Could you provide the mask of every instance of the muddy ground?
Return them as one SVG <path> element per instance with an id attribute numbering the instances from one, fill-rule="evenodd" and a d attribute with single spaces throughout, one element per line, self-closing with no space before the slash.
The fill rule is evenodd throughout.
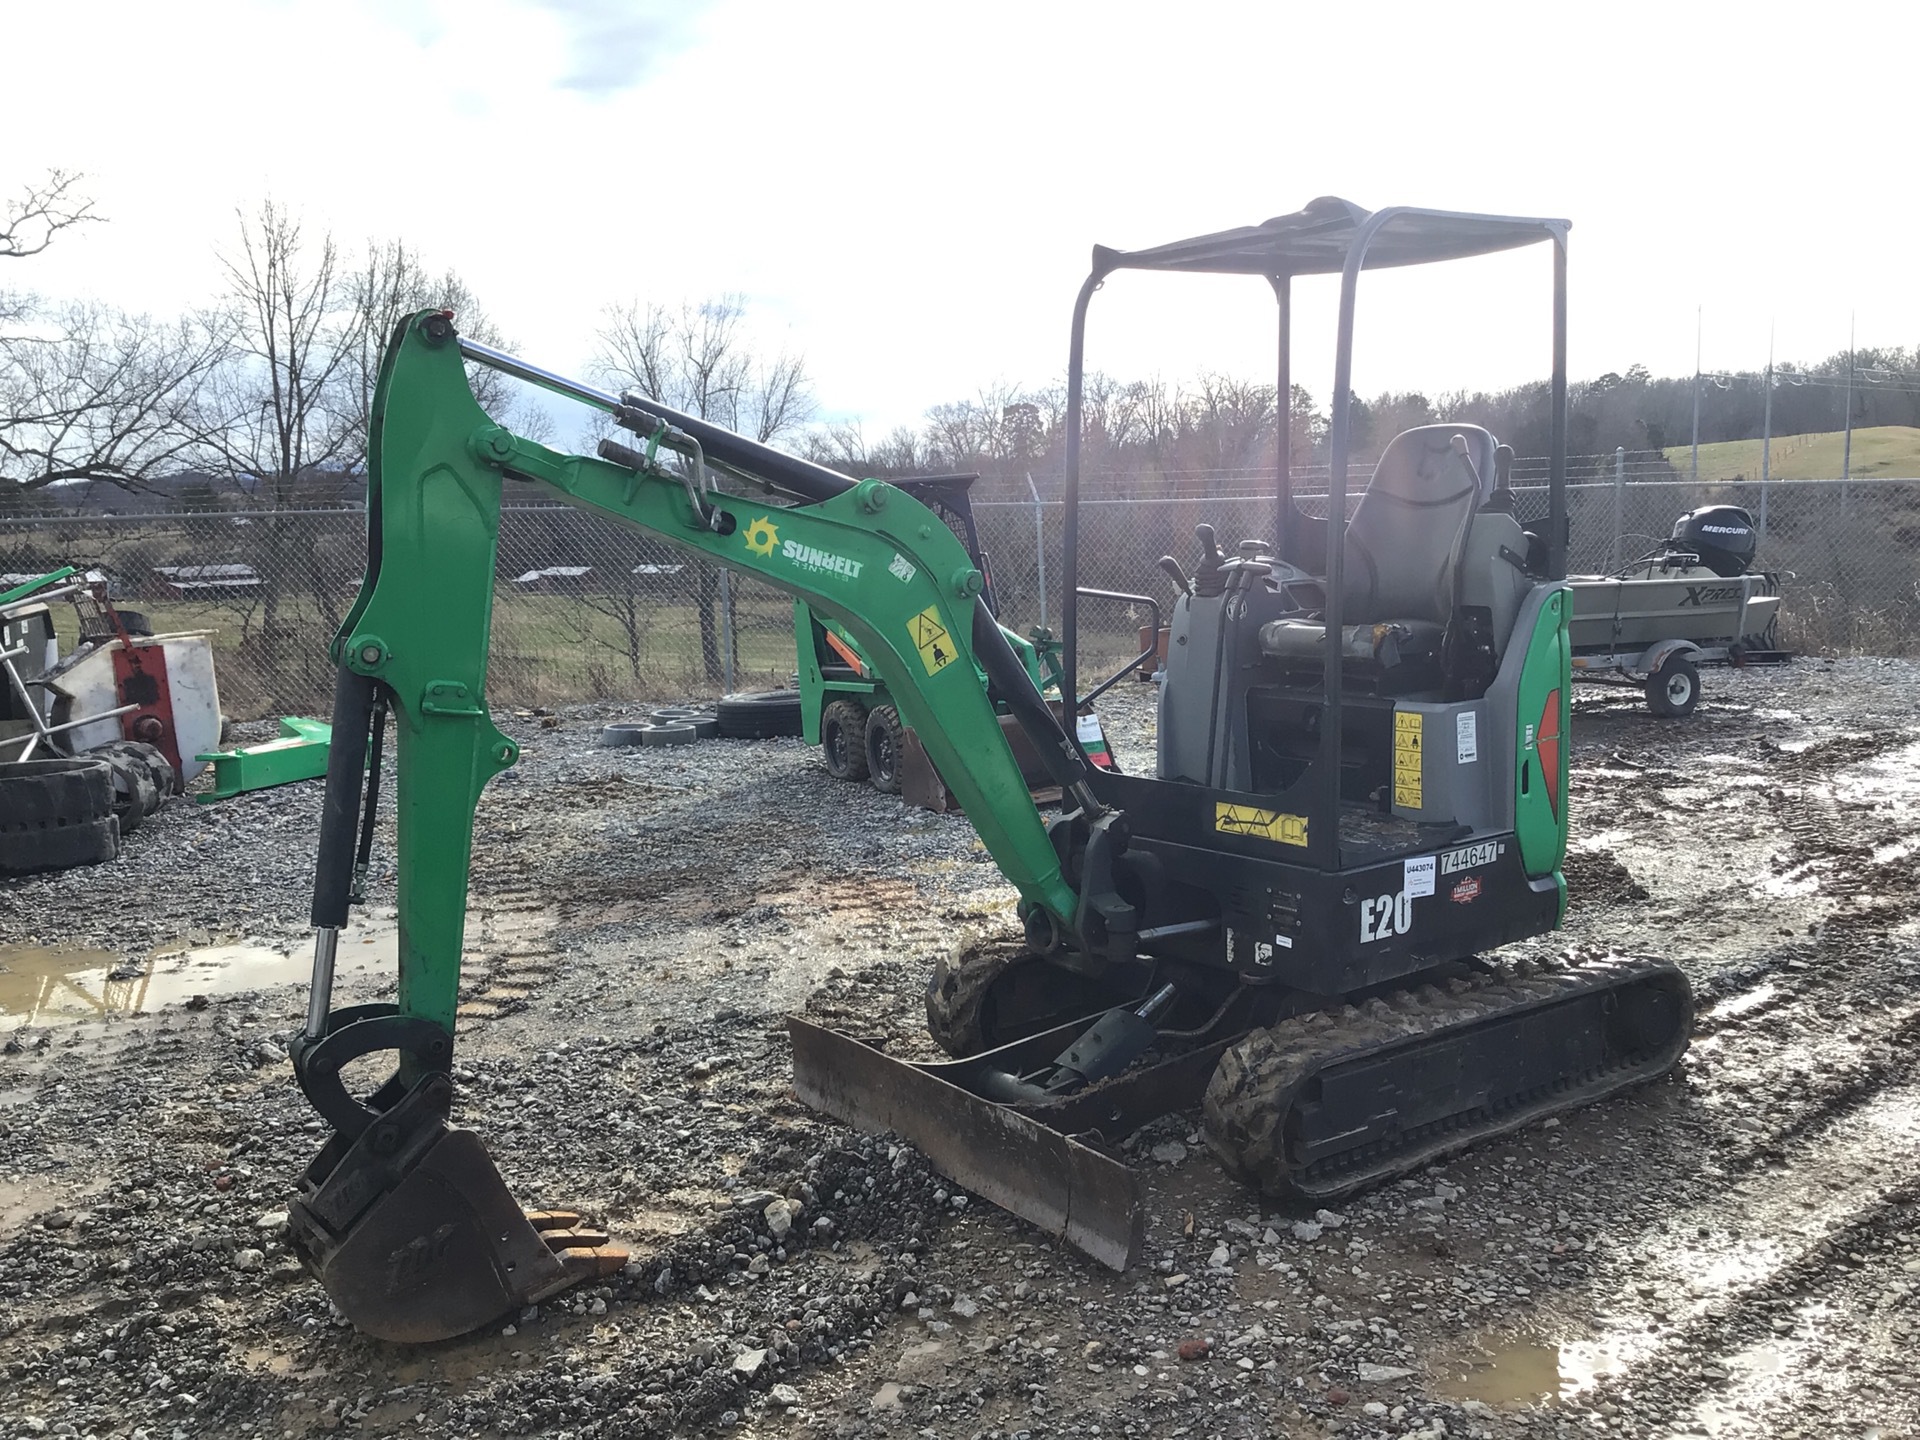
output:
<path id="1" fill-rule="evenodd" d="M 1609 948 L 1672 956 L 1688 970 L 1702 1002 L 1693 1050 L 1669 1080 L 1472 1154 L 1320 1217 L 1276 1211 L 1222 1177 L 1186 1115 L 1157 1126 L 1132 1151 L 1152 1174 L 1148 1263 L 1118 1277 L 946 1184 L 912 1152 L 820 1119 L 791 1096 L 782 1016 L 804 1008 L 910 1050 L 923 1045 L 921 988 L 931 960 L 965 931 L 1012 925 L 1012 897 L 966 826 L 830 780 L 799 742 L 715 742 L 679 752 L 595 749 L 600 710 L 500 717 L 527 753 L 481 804 L 458 1072 L 458 1117 L 479 1129 L 525 1204 L 580 1206 L 635 1252 L 625 1274 L 466 1340 L 408 1350 L 357 1337 L 288 1254 L 280 1226 L 292 1181 L 322 1140 L 284 1059 L 301 1011 L 299 939 L 318 800 L 314 785 L 162 813 L 110 868 L 0 885 L 0 1355 L 0 1436 L 631 1435 L 1030 1436 L 1920 1436 L 1920 1062 L 1920 732 L 1912 664 L 1807 661 L 1781 671 L 1714 674 L 1691 722 L 1654 721 L 1632 695 L 1583 692 L 1575 721 L 1573 909 L 1566 931 L 1528 950 Z M 374 916 L 351 937 L 342 1000 L 391 992 L 391 844 L 377 867 Z M 1109 707 L 1122 752 L 1145 757 L 1152 716 L 1139 692 Z M 763 1214 L 775 1194 L 804 1206 L 778 1239 Z"/>

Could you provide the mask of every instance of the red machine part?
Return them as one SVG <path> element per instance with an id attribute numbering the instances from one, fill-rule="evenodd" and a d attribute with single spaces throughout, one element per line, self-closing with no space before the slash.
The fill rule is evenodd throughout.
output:
<path id="1" fill-rule="evenodd" d="M 115 608 L 99 593 L 95 594 L 102 616 L 109 620 L 119 642 L 112 654 L 118 703 L 138 707 L 120 715 L 125 737 L 157 747 L 173 767 L 176 777 L 185 775 L 175 730 L 172 700 L 164 649 L 157 643 L 137 647 Z"/>

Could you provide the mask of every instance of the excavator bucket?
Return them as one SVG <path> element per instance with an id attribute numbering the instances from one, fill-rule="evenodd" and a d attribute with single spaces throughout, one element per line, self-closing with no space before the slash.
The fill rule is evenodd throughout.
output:
<path id="1" fill-rule="evenodd" d="M 452 1086 L 444 1075 L 431 1074 L 354 1139 L 336 1134 L 303 1177 L 300 1196 L 290 1208 L 290 1229 L 295 1248 L 343 1315 L 362 1332 L 403 1344 L 439 1341 L 469 1332 L 585 1280 L 615 1273 L 626 1263 L 626 1251 L 608 1245 L 606 1235 L 584 1229 L 573 1212 L 522 1212 L 474 1132 L 448 1125 Z"/>
<path id="2" fill-rule="evenodd" d="M 1029 1055 L 1054 1054 L 1084 1026 L 1072 1025 L 966 1061 L 923 1064 L 892 1059 L 870 1045 L 790 1017 L 795 1089 L 804 1103 L 868 1132 L 894 1132 L 919 1148 L 937 1170 L 961 1186 L 1054 1235 L 1115 1270 L 1125 1270 L 1141 1258 L 1145 1226 L 1144 1185 L 1139 1175 L 1108 1153 L 1086 1132 L 1070 1134 L 1010 1104 L 995 1103 L 971 1089 L 986 1070 L 1026 1068 Z"/>

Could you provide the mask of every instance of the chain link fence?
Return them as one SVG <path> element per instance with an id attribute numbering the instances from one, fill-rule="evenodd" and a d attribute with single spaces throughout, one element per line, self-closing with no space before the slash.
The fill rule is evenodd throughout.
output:
<path id="1" fill-rule="evenodd" d="M 674 700 L 786 684 L 796 665 L 791 601 L 770 588 L 696 560 L 646 536 L 572 508 L 508 507 L 499 534 L 489 692 L 495 704 L 526 706 L 581 699 Z M 356 507 L 332 509 L 125 515 L 87 514 L 0 520 L 0 585 L 68 563 L 101 569 L 121 602 L 146 613 L 156 630 L 212 631 L 224 706 L 236 718 L 325 711 L 333 684 L 325 646 L 355 594 L 365 560 L 364 517 Z M 1580 480 L 1570 487 L 1573 571 L 1602 574 L 1656 547 L 1679 515 L 1704 504 L 1738 504 L 1764 523 L 1759 565 L 1783 575 L 1782 643 L 1799 651 L 1893 654 L 1920 652 L 1920 479 L 1702 483 L 1621 474 L 1615 480 Z M 1275 533 L 1272 477 L 1249 472 L 1203 496 L 1099 493 L 1081 506 L 1081 584 L 1094 588 L 1172 598 L 1156 559 L 1170 553 L 1191 569 L 1197 523 L 1213 524 L 1222 546 Z M 976 499 L 976 517 L 1004 622 L 1016 630 L 1059 623 L 1062 506 L 1055 500 Z M 1082 676 L 1110 669 L 1138 652 L 1146 607 L 1090 598 L 1081 603 Z M 1522 462 L 1515 491 L 1523 517 L 1543 515 L 1547 499 Z M 1324 475 L 1300 482 L 1304 508 L 1324 514 Z"/>
<path id="2" fill-rule="evenodd" d="M 1582 481 L 1569 485 L 1571 573 L 1606 574 L 1659 547 L 1681 515 L 1707 504 L 1733 504 L 1751 512 L 1762 529 L 1757 567 L 1780 575 L 1783 600 L 1781 643 L 1798 652 L 1900 655 L 1920 653 L 1920 480 L 1740 481 L 1717 483 L 1635 478 L 1623 471 L 1618 481 Z M 1245 538 L 1273 539 L 1277 526 L 1271 472 L 1262 494 L 1082 500 L 1080 530 L 1080 584 L 1088 588 L 1151 595 L 1168 604 L 1172 589 L 1155 564 L 1161 555 L 1172 555 L 1190 572 L 1199 553 L 1194 526 L 1209 523 L 1226 551 Z M 1056 502 L 976 501 L 976 515 L 1005 624 L 1019 631 L 1040 623 L 1059 624 L 1062 506 Z M 1114 666 L 1140 651 L 1140 629 L 1151 621 L 1146 607 L 1083 598 L 1080 607 L 1082 669 Z M 1516 505 L 1523 521 L 1543 518 L 1548 504 L 1545 485 L 1515 484 Z M 1325 515 L 1325 472 L 1296 483 L 1303 510 Z M 1349 512 L 1366 477 L 1357 473 L 1349 483 Z"/>

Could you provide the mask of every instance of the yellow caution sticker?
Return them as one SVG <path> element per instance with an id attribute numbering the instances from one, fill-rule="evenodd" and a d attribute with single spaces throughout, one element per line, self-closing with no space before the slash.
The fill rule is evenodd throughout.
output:
<path id="1" fill-rule="evenodd" d="M 937 606 L 930 606 L 909 620 L 909 634 L 930 676 L 937 674 L 956 658 L 955 648 L 949 634 L 940 617 Z"/>
<path id="2" fill-rule="evenodd" d="M 1394 751 L 1393 782 L 1395 806 L 1414 809 L 1422 808 L 1423 778 L 1423 713 L 1397 710 L 1394 716 Z"/>
<path id="3" fill-rule="evenodd" d="M 1215 830 L 1219 833 L 1266 840 L 1277 843 L 1304 847 L 1308 845 L 1308 817 L 1248 806 L 1216 802 Z"/>

